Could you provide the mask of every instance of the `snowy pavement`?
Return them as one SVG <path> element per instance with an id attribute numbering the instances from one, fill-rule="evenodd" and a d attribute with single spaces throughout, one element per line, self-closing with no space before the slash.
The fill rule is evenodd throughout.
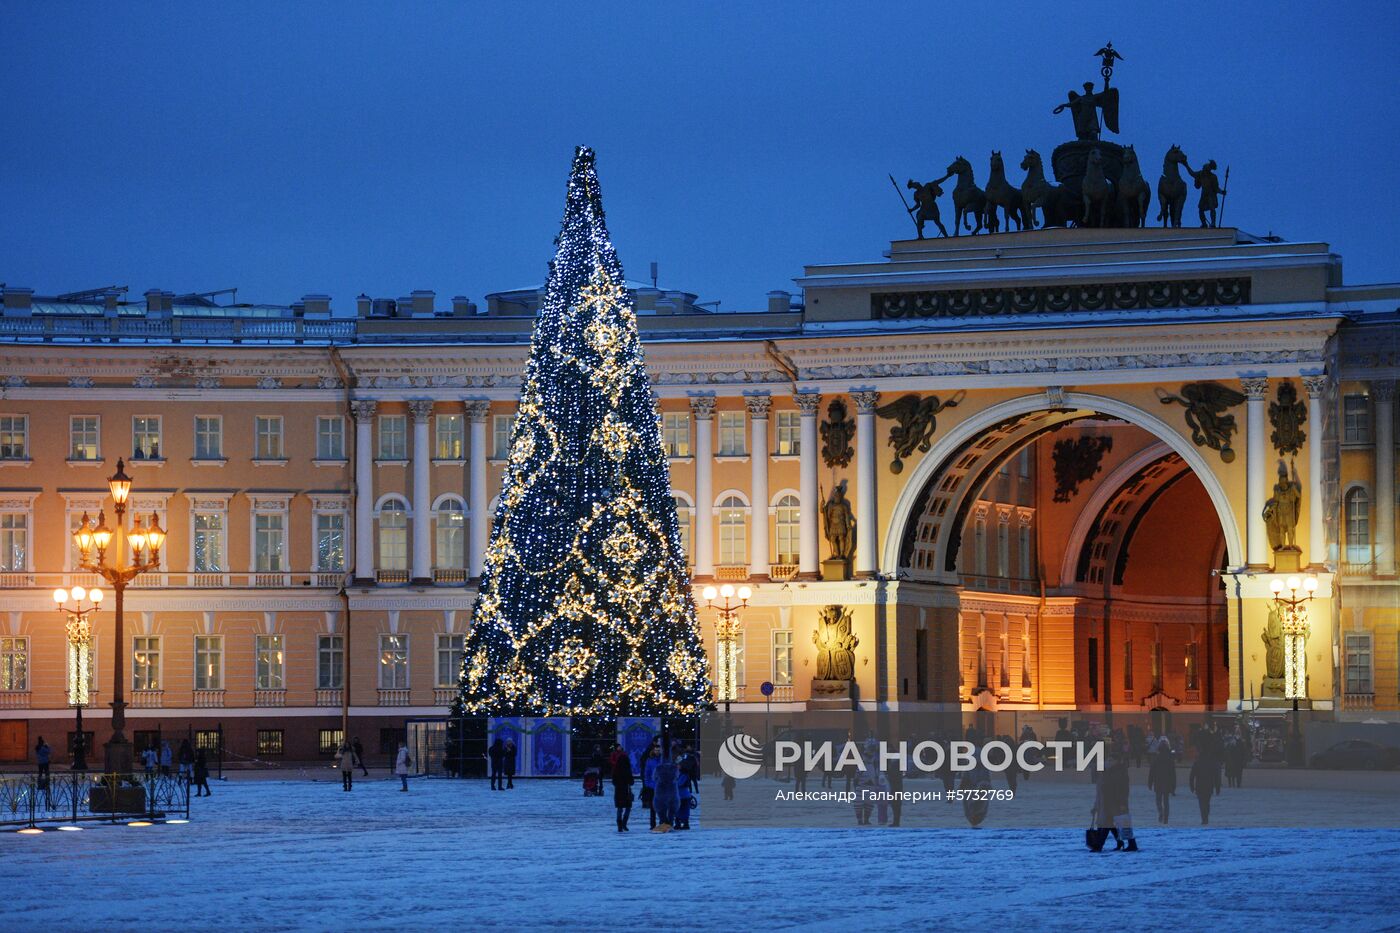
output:
<path id="1" fill-rule="evenodd" d="M 1133 794 L 1141 853 L 1088 853 L 1077 828 L 1011 829 L 996 823 L 974 831 L 950 818 L 933 828 L 723 828 L 703 823 L 690 833 L 648 834 L 644 810 L 633 815 L 633 833 L 621 837 L 613 829 L 611 798 L 583 798 L 576 782 L 519 782 L 515 791 L 492 793 L 484 783 L 417 779 L 405 795 L 393 780 L 360 781 L 349 795 L 327 776 L 320 781 L 234 780 L 214 785 L 214 798 L 194 801 L 194 823 L 145 827 L 91 826 L 81 833 L 0 834 L 0 930 L 347 930 L 427 930 L 473 928 L 824 930 L 967 928 L 1052 930 L 1103 927 L 1122 929 L 1400 930 L 1400 829 L 1198 828 L 1193 799 L 1178 792 L 1172 829 L 1157 828 L 1149 799 Z M 1019 799 L 1049 811 L 1084 812 L 1084 786 L 1043 783 L 1025 788 Z M 740 784 L 739 795 L 770 796 L 779 785 L 757 779 Z M 1228 790 L 1216 806 L 1223 824 L 1232 804 Z M 718 783 L 708 779 L 705 793 L 718 797 Z"/>

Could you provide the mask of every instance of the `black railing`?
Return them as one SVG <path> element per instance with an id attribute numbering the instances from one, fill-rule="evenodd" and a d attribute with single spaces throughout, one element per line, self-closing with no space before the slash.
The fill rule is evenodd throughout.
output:
<path id="1" fill-rule="evenodd" d="M 45 775 L 34 772 L 0 774 L 0 828 L 33 827 L 42 824 L 74 824 L 85 821 L 121 821 L 190 818 L 189 780 L 179 775 L 147 774 L 119 775 L 78 772 L 58 772 Z"/>

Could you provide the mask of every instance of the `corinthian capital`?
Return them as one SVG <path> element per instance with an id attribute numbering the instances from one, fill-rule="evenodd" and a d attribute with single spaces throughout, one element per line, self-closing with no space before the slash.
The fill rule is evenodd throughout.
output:
<path id="1" fill-rule="evenodd" d="M 870 390 L 861 390 L 850 393 L 852 398 L 856 403 L 858 413 L 865 414 L 873 413 L 878 405 L 880 394 L 878 391 Z"/>
<path id="2" fill-rule="evenodd" d="M 1241 378 L 1241 384 L 1248 400 L 1253 401 L 1261 401 L 1267 397 L 1269 383 L 1266 377 Z"/>
<path id="3" fill-rule="evenodd" d="M 487 418 L 489 413 L 489 402 L 485 400 L 465 400 L 463 404 L 466 417 L 469 422 L 476 423 L 484 422 Z"/>
<path id="4" fill-rule="evenodd" d="M 434 404 L 433 400 L 423 399 L 415 399 L 409 401 L 409 408 L 413 418 L 416 423 L 422 423 L 427 421 L 431 417 Z"/>
<path id="5" fill-rule="evenodd" d="M 698 420 L 712 419 L 717 399 L 711 395 L 703 395 L 701 396 L 691 396 L 688 400 L 694 417 Z"/>
<path id="6" fill-rule="evenodd" d="M 351 408 L 352 414 L 356 421 L 363 421 L 373 419 L 377 411 L 378 400 L 368 399 L 358 399 L 351 402 Z"/>
<path id="7" fill-rule="evenodd" d="M 767 419 L 772 403 L 771 395 L 763 394 L 746 395 L 744 399 L 748 411 L 751 417 L 761 419 Z"/>
<path id="8" fill-rule="evenodd" d="M 817 416 L 822 397 L 818 392 L 805 391 L 794 394 L 794 401 L 802 416 Z"/>

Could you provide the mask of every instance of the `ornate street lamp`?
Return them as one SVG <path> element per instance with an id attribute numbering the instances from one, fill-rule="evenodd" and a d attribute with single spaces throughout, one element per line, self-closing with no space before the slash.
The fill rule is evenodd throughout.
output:
<path id="1" fill-rule="evenodd" d="M 83 710 L 90 701 L 92 627 L 88 616 L 97 611 L 104 597 L 103 591 L 96 588 L 87 591 L 79 585 L 68 591 L 60 588 L 54 591 L 53 597 L 58 609 L 66 615 L 66 634 L 69 648 L 68 661 L 68 703 L 75 708 L 75 733 L 71 769 L 77 771 L 87 771 L 86 754 L 86 741 L 83 723 Z M 66 606 L 70 598 L 75 602 L 75 609 Z M 85 599 L 91 603 L 88 607 L 82 606 Z"/>
<path id="2" fill-rule="evenodd" d="M 98 574 L 110 585 L 114 593 L 115 643 L 112 736 L 105 747 L 105 772 L 115 774 L 129 774 L 132 769 L 133 756 L 131 742 L 125 737 L 124 664 L 124 628 L 123 605 L 125 587 L 136 577 L 159 566 L 160 554 L 166 535 L 153 512 L 145 525 L 137 516 L 128 532 L 123 521 L 133 480 L 124 473 L 124 461 L 118 460 L 116 473 L 108 479 L 115 515 L 115 530 L 107 526 L 104 513 L 100 512 L 95 526 L 85 512 L 73 538 L 79 553 L 81 569 Z M 131 548 L 130 563 L 123 548 L 128 542 Z"/>
<path id="3" fill-rule="evenodd" d="M 717 700 L 724 703 L 726 715 L 730 712 L 730 705 L 738 696 L 738 646 L 741 629 L 739 610 L 745 607 L 752 594 L 750 587 L 741 585 L 737 590 L 730 584 L 724 584 L 717 590 L 712 586 L 705 587 L 703 594 L 707 607 L 715 608 L 718 614 L 716 625 L 717 647 Z M 715 606 L 715 598 L 721 598 L 724 602 Z"/>
<path id="4" fill-rule="evenodd" d="M 1284 644 L 1285 674 L 1285 699 L 1292 700 L 1293 732 L 1289 745 L 1288 760 L 1291 766 L 1301 766 L 1303 762 L 1303 749 L 1300 724 L 1299 701 L 1307 697 L 1306 641 L 1310 630 L 1307 604 L 1312 600 L 1319 584 L 1316 577 L 1310 575 L 1305 577 L 1290 576 L 1285 579 L 1275 577 L 1270 583 L 1275 608 L 1279 615 Z"/>

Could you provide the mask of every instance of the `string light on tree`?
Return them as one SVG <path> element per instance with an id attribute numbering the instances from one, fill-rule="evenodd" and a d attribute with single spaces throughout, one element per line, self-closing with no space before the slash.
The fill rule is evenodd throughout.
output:
<path id="1" fill-rule="evenodd" d="M 575 154 L 556 254 L 536 325 L 473 621 L 464 656 L 457 711 L 502 716 L 692 716 L 706 704 L 710 686 L 661 436 L 631 300 L 605 222 L 592 150 L 581 148 Z"/>

